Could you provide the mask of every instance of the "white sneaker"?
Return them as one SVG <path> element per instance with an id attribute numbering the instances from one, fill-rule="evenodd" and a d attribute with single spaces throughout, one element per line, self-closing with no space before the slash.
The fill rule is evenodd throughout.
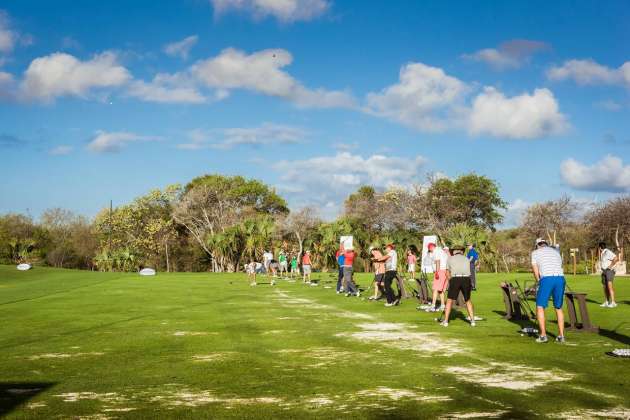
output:
<path id="1" fill-rule="evenodd" d="M 476 326 L 476 322 L 475 321 L 471 321 L 470 324 L 471 327 L 475 327 Z"/>
<path id="2" fill-rule="evenodd" d="M 438 309 L 438 311 L 442 311 L 445 310 L 445 305 L 441 305 Z"/>
<path id="3" fill-rule="evenodd" d="M 275 286 L 276 282 L 275 284 L 275 281 L 271 281 L 271 286 Z"/>
<path id="4" fill-rule="evenodd" d="M 435 307 L 432 306 L 428 308 L 424 311 L 429 312 L 435 312 L 437 311 Z"/>
<path id="5" fill-rule="evenodd" d="M 604 307 L 606 308 L 610 307 L 608 301 L 606 301 L 600 305 L 600 307 Z"/>
<path id="6" fill-rule="evenodd" d="M 617 306 L 616 302 L 611 302 L 608 306 L 609 308 L 613 308 L 617 307 Z"/>
<path id="7" fill-rule="evenodd" d="M 358 297 L 360 297 L 360 292 L 356 292 L 355 296 Z"/>
<path id="8" fill-rule="evenodd" d="M 385 303 L 384 306 L 387 307 L 391 307 L 395 305 L 394 303 Z"/>
<path id="9" fill-rule="evenodd" d="M 444 327 L 448 327 L 449 323 L 447 321 L 443 321 L 438 324 Z"/>

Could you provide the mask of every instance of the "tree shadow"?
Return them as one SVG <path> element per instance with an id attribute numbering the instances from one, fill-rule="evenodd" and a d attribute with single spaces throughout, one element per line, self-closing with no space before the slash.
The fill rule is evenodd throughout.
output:
<path id="1" fill-rule="evenodd" d="M 47 389 L 55 385 L 55 383 L 23 382 L 0 382 L 0 417 L 8 414 L 14 410 L 17 407 Z"/>
<path id="2" fill-rule="evenodd" d="M 617 302 L 619 304 L 621 304 L 630 305 L 630 300 L 625 300 Z"/>

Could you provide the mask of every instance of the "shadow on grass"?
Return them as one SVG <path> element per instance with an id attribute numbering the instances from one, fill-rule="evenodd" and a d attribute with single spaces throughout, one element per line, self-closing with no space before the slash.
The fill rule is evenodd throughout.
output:
<path id="1" fill-rule="evenodd" d="M 14 410 L 15 408 L 24 403 L 38 394 L 55 385 L 55 383 L 20 382 L 0 382 L 0 417 L 8 414 Z"/>
<path id="2" fill-rule="evenodd" d="M 627 346 L 630 346 L 630 337 L 626 335 L 616 332 L 619 328 L 624 322 L 617 326 L 616 330 L 611 330 L 600 328 L 599 331 L 599 335 L 603 336 Z"/>

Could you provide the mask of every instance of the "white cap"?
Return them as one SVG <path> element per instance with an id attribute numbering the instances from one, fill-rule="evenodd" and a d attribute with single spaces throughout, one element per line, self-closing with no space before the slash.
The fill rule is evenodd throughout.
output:
<path id="1" fill-rule="evenodd" d="M 535 242 L 536 245 L 540 245 L 538 244 L 543 243 L 548 244 L 548 241 L 546 239 L 542 238 L 537 238 Z"/>

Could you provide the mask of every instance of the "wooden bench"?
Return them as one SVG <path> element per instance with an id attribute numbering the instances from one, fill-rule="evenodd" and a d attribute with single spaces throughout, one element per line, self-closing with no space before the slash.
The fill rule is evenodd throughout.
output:
<path id="1" fill-rule="evenodd" d="M 528 315 L 520 298 L 516 287 L 511 284 L 507 283 L 502 283 L 500 286 L 503 292 L 503 297 L 505 308 L 506 315 L 502 318 L 510 320 L 512 319 L 519 320 L 529 320 L 530 318 Z"/>
<path id="2" fill-rule="evenodd" d="M 586 293 L 574 292 L 565 292 L 566 300 L 566 304 L 569 316 L 569 326 L 567 330 L 571 331 L 592 332 L 599 333 L 599 328 L 591 324 L 586 303 Z M 578 304 L 581 321 L 578 318 L 578 313 L 576 310 L 576 300 Z"/>

